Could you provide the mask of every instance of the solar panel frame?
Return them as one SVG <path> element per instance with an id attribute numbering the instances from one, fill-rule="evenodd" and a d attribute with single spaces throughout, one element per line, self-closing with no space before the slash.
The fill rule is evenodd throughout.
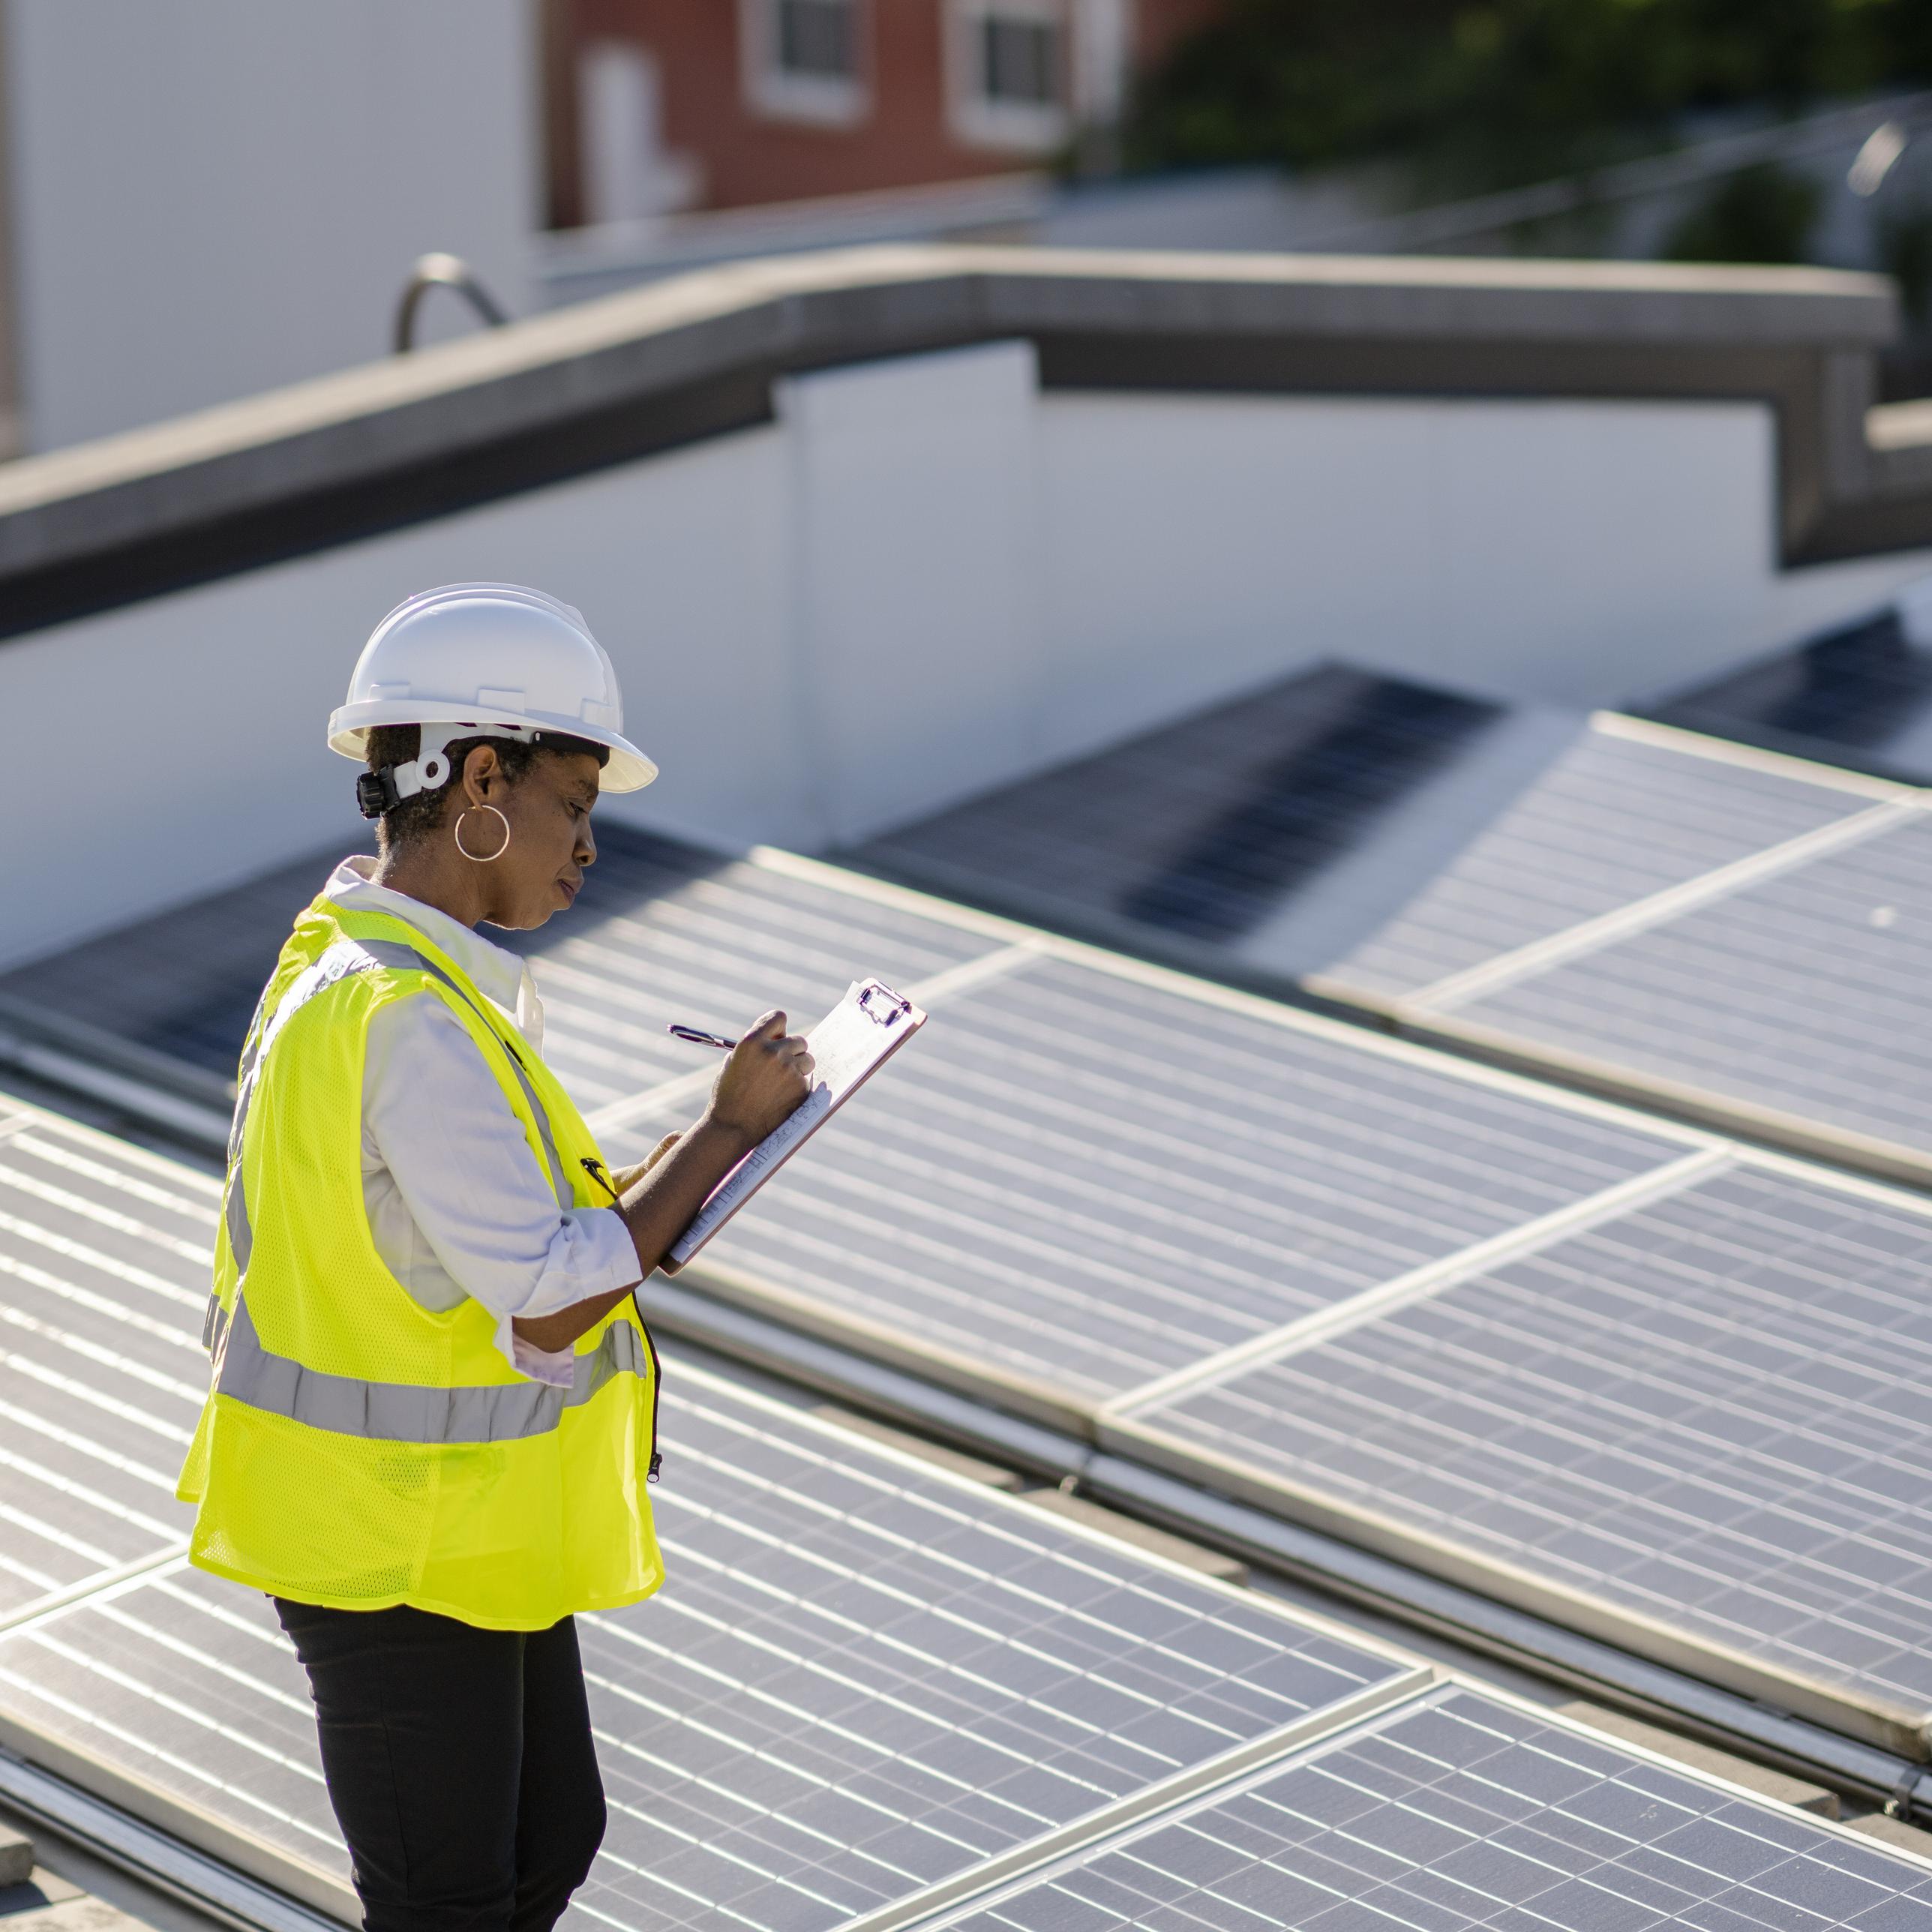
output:
<path id="1" fill-rule="evenodd" d="M 1414 1699 L 985 1893 L 926 1923 L 920 1932 L 1268 1932 L 1291 1922 L 1299 1932 L 1473 1932 L 1479 1924 L 1532 1932 L 1660 1932 L 1667 1924 L 1706 1927 L 1715 1932 L 1789 1932 L 1796 1926 L 1926 1932 L 1932 1925 L 1932 1862 L 1811 1813 L 1796 1814 L 1709 1771 L 1689 1766 L 1492 1688 L 1454 1677 Z"/>
<path id="2" fill-rule="evenodd" d="M 698 896 L 653 943 L 687 950 L 686 929 L 698 936 L 698 951 L 690 956 L 700 967 L 705 944 L 728 938 L 736 920 L 728 916 L 741 899 L 764 902 L 762 880 L 772 886 L 770 907 L 760 916 L 760 931 L 782 928 L 793 901 L 809 904 L 813 931 L 834 937 L 848 928 L 910 934 L 933 970 L 903 988 L 931 1006 L 944 1022 L 948 1004 L 1016 973 L 1023 988 L 1042 968 L 1056 964 L 1106 975 L 1106 984 L 1201 1013 L 1203 1026 L 1236 1027 L 1258 1021 L 1285 1052 L 1299 1041 L 1310 1054 L 1319 1050 L 1345 1054 L 1368 1077 L 1400 1080 L 1402 1070 L 1450 1093 L 1459 1084 L 1472 1114 L 1501 1111 L 1504 1094 L 1567 1133 L 1580 1135 L 1592 1104 L 1252 995 L 1046 933 L 814 860 L 759 848 L 736 861 L 652 848 L 634 855 L 624 875 L 612 874 L 620 892 L 605 924 L 556 953 L 569 971 L 609 972 L 610 960 L 597 967 L 592 956 L 614 953 L 608 927 L 622 933 L 628 917 L 621 893 L 632 872 L 645 878 L 645 890 L 661 876 L 677 892 Z M 766 1267 L 740 1265 L 734 1244 L 757 1228 L 770 1203 L 755 1204 L 734 1236 L 708 1252 L 698 1265 L 705 1282 L 720 1294 L 814 1334 L 1080 1432 L 1090 1429 L 1093 1394 L 1111 1394 L 1113 1384 L 1070 1397 L 1059 1362 L 1048 1360 L 1044 1374 L 1010 1360 L 992 1372 L 975 1336 L 954 1340 L 929 1329 L 909 1330 L 890 1309 L 868 1321 L 862 1308 L 826 1306 L 826 1298 L 789 1292 Z M 715 1061 L 692 1060 L 686 1050 L 646 1040 L 634 1025 L 622 1054 L 643 1089 L 593 1111 L 590 1121 L 616 1158 L 640 1157 L 662 1128 L 684 1125 L 715 1072 Z M 548 1031 L 563 1059 L 597 1046 L 604 1013 L 601 995 L 581 1013 L 582 989 L 557 1001 Z M 836 1128 L 823 1146 L 854 1145 L 895 1104 L 894 1083 Z M 1618 1133 L 1648 1135 L 1660 1149 L 1696 1144 L 1635 1116 L 1597 1112 L 1606 1144 Z M 1454 1243 L 1444 1240 L 1417 1253 L 1390 1248 L 1386 1273 L 1398 1276 Z M 1179 1366 L 1161 1358 L 1136 1365 L 1125 1358 L 1118 1372 L 1126 1381 L 1160 1377 Z M 1195 1257 L 1176 1252 L 1169 1271 L 1184 1300 Z M 1309 1229 L 1312 1244 L 1328 1252 L 1336 1246 L 1332 1232 L 1317 1226 Z M 1373 1268 L 1346 1284 L 1346 1292 L 1366 1291 L 1379 1286 Z M 1466 1229 L 1475 1241 L 1499 1232 L 1493 1220 Z M 1398 1180 L 1406 1171 L 1399 1149 L 1382 1180 Z M 533 957 L 540 986 L 551 970 L 543 954 Z M 799 1177 L 780 1180 L 771 1201 L 780 1201 Z M 830 962 L 838 947 L 830 941 L 815 947 Z M 801 1172 L 809 1172 L 818 1149 L 802 1156 Z M 919 1080 L 917 1060 L 896 1086 Z M 1226 1335 L 1204 1343 L 1211 1351 L 1228 1344 Z M 630 948 L 619 945 L 612 956 L 629 960 Z M 1532 1218 L 1550 1202 L 1524 1207 Z"/>
<path id="3" fill-rule="evenodd" d="M 1834 874 L 1882 874 L 1889 855 L 1932 834 L 1932 796 L 1857 841 L 1820 850 L 1789 868 L 1744 879 L 1657 920 L 1604 934 L 1493 987 L 1432 988 L 1396 1007 L 1394 1016 L 1406 1038 L 1468 1052 L 1531 1073 L 1546 1072 L 1686 1120 L 1918 1186 L 1932 1185 L 1932 1114 L 1917 1138 L 1909 1121 L 1897 1118 L 1886 1131 L 1884 1108 L 1870 1107 L 1861 1126 L 1857 1100 L 1821 1095 L 1813 1111 L 1777 1102 L 1778 1054 L 1757 1056 L 1771 1072 L 1755 1071 L 1742 1045 L 1726 1072 L 1730 1036 L 1754 1025 L 1766 1037 L 1780 1016 L 1771 1002 L 1772 980 L 1802 975 L 1802 965 L 1785 974 L 1783 958 L 1799 944 L 1820 944 L 1826 934 L 1802 899 L 1831 893 Z M 1637 1028 L 1622 1054 L 1610 1040 L 1612 994 L 1647 1017 L 1654 1010 L 1646 981 L 1688 968 L 1704 984 L 1726 945 L 1738 962 L 1760 962 L 1768 970 L 1751 976 L 1726 974 L 1723 1026 L 1679 1030 L 1680 1048 L 1665 1052 L 1667 1019 L 1653 1042 Z M 1831 982 L 1821 980 L 1785 1010 L 1831 1010 L 1849 1026 L 1864 1018 L 1874 997 L 1833 999 Z M 1868 1041 L 1870 1067 L 1896 1076 L 1904 1010 L 1896 1004 L 1882 1041 Z M 1572 1039 L 1537 1012 L 1567 1000 L 1592 1012 Z M 1820 1038 L 1814 1056 L 1840 1070 L 1856 1066 L 1856 1042 Z M 1904 875 L 1869 894 L 1909 906 L 1918 903 L 1911 878 Z M 1693 1068 L 1701 1059 L 1706 1069 L 1694 1077 L 1676 1077 L 1666 1066 Z M 1757 934 L 1726 935 L 1756 920 Z M 1700 964 L 1688 956 L 1699 948 L 1712 956 Z M 1788 1098 L 1802 1100 L 1796 1082 L 1786 1082 Z"/>
<path id="4" fill-rule="evenodd" d="M 1516 1607 L 1914 1760 L 1932 1756 L 1932 1690 L 1914 1696 L 1888 1694 L 1876 1682 L 1810 1672 L 1772 1653 L 1722 1641 L 1705 1620 L 1647 1611 L 1618 1594 L 1612 1581 L 1598 1589 L 1508 1557 L 1486 1531 L 1460 1534 L 1448 1492 L 1426 1506 L 1400 1493 L 1394 1472 L 1378 1482 L 1366 1475 L 1389 1452 L 1351 1436 L 1352 1451 L 1364 1474 L 1358 1487 L 1380 1490 L 1393 1499 L 1382 1507 L 1314 1474 L 1300 1479 L 1259 1455 L 1249 1458 L 1163 1418 L 1163 1412 L 1304 1356 L 1318 1370 L 1322 1347 L 1358 1329 L 1372 1349 L 1394 1332 L 1403 1313 L 1508 1278 L 1512 1265 L 1565 1267 L 1565 1243 L 1691 1200 L 1701 1189 L 1734 1174 L 1818 1192 L 1855 1208 L 1861 1202 L 1924 1227 L 1928 1253 L 1932 1253 L 1932 1201 L 1852 1174 L 1828 1173 L 1778 1154 L 1736 1148 L 1713 1165 L 1687 1169 L 1670 1185 L 1604 1216 L 1584 1219 L 1471 1269 L 1442 1270 L 1407 1299 L 1365 1308 L 1358 1316 L 1294 1336 L 1270 1354 L 1255 1352 L 1196 1380 L 1115 1404 L 1102 1414 L 1098 1436 L 1102 1448 Z M 1463 1400 L 1451 1374 L 1444 1370 L 1438 1392 L 1445 1402 Z M 1452 1450 L 1446 1434 L 1425 1453 L 1446 1464 Z M 1538 1416 L 1511 1408 L 1524 1432 L 1543 1426 Z M 1422 1413 L 1430 1397 L 1414 1388 L 1404 1398 Z M 1290 1391 L 1265 1396 L 1271 1408 L 1294 1400 Z M 1857 1593 L 1847 1585 L 1838 1601 L 1851 1606 Z M 1808 1580 L 1793 1577 L 1792 1591 L 1814 1589 Z M 1802 1201 L 1793 1201 L 1794 1219 L 1807 1216 Z M 1835 1499 L 1820 1498 L 1818 1510 L 1831 1511 Z M 1932 1549 L 1932 1522 L 1922 1538 Z"/>

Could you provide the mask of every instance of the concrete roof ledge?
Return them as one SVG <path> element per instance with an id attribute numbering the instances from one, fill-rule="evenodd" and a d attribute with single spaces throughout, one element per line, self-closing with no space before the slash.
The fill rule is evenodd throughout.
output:
<path id="1" fill-rule="evenodd" d="M 1874 455 L 1877 488 L 1888 494 L 1932 487 L 1932 399 L 1880 406 L 1869 411 L 1867 419 L 1868 439 Z"/>
<path id="2" fill-rule="evenodd" d="M 1783 424 L 1787 554 L 1803 555 L 1808 531 L 1834 503 L 1823 452 L 1846 446 L 1846 409 L 1860 449 L 1871 356 L 1899 328 L 1895 292 L 1882 278 L 1830 271 L 1409 256 L 1253 256 L 917 244 L 872 246 L 713 267 L 169 422 L 0 468 L 0 581 L 16 592 L 12 632 L 316 547 L 770 417 L 770 384 L 784 373 L 1020 335 L 1036 341 L 1049 387 L 1251 392 L 1749 397 L 1773 404 Z M 1881 452 L 1918 442 L 1881 414 L 1874 432 Z"/>

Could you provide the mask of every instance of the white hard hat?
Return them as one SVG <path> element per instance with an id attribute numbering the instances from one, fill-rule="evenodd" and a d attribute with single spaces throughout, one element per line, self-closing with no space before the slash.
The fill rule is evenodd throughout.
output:
<path id="1" fill-rule="evenodd" d="M 388 801 L 440 788 L 450 776 L 444 748 L 461 737 L 492 735 L 535 742 L 547 734 L 579 738 L 608 750 L 601 789 L 628 792 L 648 784 L 658 775 L 656 765 L 622 735 L 622 701 L 613 664 L 576 610 L 531 588 L 489 583 L 449 585 L 412 596 L 388 614 L 371 634 L 352 674 L 346 700 L 329 718 L 328 745 L 349 758 L 364 759 L 368 732 L 380 726 L 415 724 L 423 728 L 418 758 L 394 768 Z"/>

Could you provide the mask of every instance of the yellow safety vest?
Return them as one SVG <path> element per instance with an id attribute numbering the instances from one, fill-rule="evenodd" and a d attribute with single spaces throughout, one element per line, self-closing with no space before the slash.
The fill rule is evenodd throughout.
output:
<path id="1" fill-rule="evenodd" d="M 656 1354 L 630 1300 L 578 1341 L 568 1390 L 518 1376 L 494 1344 L 495 1318 L 466 1297 L 451 1309 L 421 1306 L 379 1258 L 364 1206 L 361 1167 L 362 1067 L 370 1016 L 398 999 L 440 998 L 472 1035 L 563 1205 L 608 1205 L 613 1197 L 591 1132 L 554 1076 L 446 953 L 404 920 L 316 902 L 300 918 L 262 996 L 243 1058 L 206 1338 L 215 1364 L 211 1389 L 177 1491 L 198 1508 L 190 1560 L 214 1574 L 301 1601 L 356 1610 L 408 1604 L 490 1628 L 542 1630 L 569 1613 L 626 1605 L 652 1592 L 663 1574 L 644 1485 L 656 1465 Z"/>

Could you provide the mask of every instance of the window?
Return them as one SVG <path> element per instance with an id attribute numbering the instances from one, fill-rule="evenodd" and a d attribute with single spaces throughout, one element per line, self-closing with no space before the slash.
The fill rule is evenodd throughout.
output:
<path id="1" fill-rule="evenodd" d="M 777 117 L 847 125 L 862 118 L 870 106 L 862 34 L 868 0 L 740 0 L 748 96 L 760 111 Z"/>
<path id="2" fill-rule="evenodd" d="M 781 74 L 856 81 L 859 78 L 854 0 L 776 0 L 776 68 Z"/>
<path id="3" fill-rule="evenodd" d="M 1058 106 L 1060 98 L 1058 33 L 1052 24 L 989 11 L 981 20 L 980 70 L 984 98 L 991 103 L 1012 102 L 1047 106 Z"/>
<path id="4" fill-rule="evenodd" d="M 950 90 L 955 132 L 973 145 L 1034 153 L 1050 150 L 1066 140 L 1071 129 L 1066 103 L 1065 0 L 951 0 Z"/>

